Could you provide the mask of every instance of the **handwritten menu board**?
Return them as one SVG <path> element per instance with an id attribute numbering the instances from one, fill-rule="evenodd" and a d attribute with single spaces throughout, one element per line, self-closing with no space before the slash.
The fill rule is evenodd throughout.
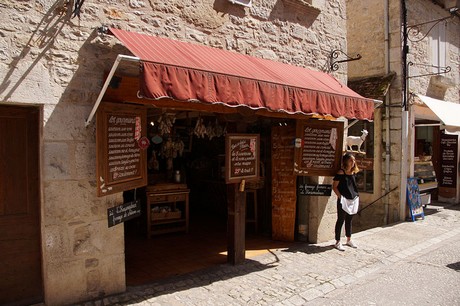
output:
<path id="1" fill-rule="evenodd" d="M 342 152 L 343 142 L 343 122 L 324 121 L 316 120 L 310 120 L 308 121 L 298 121 L 296 129 L 295 150 L 295 157 L 294 170 L 297 175 L 310 176 L 334 176 L 339 169 Z"/>
<path id="2" fill-rule="evenodd" d="M 445 187 L 456 188 L 457 182 L 457 171 L 458 149 L 458 136 L 456 135 L 442 134 L 440 139 L 441 147 L 440 154 L 441 164 L 441 179 L 440 186 Z"/>
<path id="3" fill-rule="evenodd" d="M 147 185 L 146 160 L 146 151 L 139 147 L 138 140 L 146 134 L 146 109 L 140 106 L 126 105 L 119 104 L 103 103 L 99 108 L 97 114 L 97 121 L 96 142 L 98 197 Z"/>
<path id="4" fill-rule="evenodd" d="M 260 153 L 259 149 L 260 143 L 260 136 L 257 134 L 226 134 L 226 162 L 225 173 L 226 183 L 238 183 L 242 180 L 254 180 L 259 178 L 259 163 Z"/>
<path id="5" fill-rule="evenodd" d="M 296 216 L 296 186 L 296 176 L 294 173 L 294 156 L 295 126 L 280 126 L 272 127 L 272 133 L 271 137 L 272 145 L 271 151 L 272 157 L 272 238 L 275 240 L 290 241 L 294 241 L 294 235 Z"/>

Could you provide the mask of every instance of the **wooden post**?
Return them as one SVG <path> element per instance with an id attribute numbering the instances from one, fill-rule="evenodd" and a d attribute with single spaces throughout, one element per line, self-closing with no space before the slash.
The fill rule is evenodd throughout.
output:
<path id="1" fill-rule="evenodd" d="M 245 259 L 245 212 L 246 192 L 239 191 L 239 184 L 228 184 L 227 187 L 228 212 L 227 231 L 227 262 L 234 265 L 243 263 Z"/>

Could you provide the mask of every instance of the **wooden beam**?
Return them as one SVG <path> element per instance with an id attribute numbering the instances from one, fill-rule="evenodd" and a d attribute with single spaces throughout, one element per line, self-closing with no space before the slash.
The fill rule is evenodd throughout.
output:
<path id="1" fill-rule="evenodd" d="M 243 263 L 245 259 L 245 212 L 246 192 L 239 191 L 239 184 L 227 184 L 228 217 L 227 226 L 227 236 L 228 240 L 227 247 L 227 262 L 234 265 Z"/>

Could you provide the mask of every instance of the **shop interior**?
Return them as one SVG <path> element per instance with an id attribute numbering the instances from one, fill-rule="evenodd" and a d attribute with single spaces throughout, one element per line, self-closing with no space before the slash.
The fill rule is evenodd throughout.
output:
<path id="1" fill-rule="evenodd" d="M 270 240 L 271 227 L 270 148 L 271 126 L 281 123 L 279 119 L 257 116 L 251 111 L 246 110 L 226 114 L 183 110 L 175 110 L 150 107 L 148 111 L 147 128 L 150 145 L 147 150 L 148 186 L 124 192 L 125 202 L 136 198 L 142 201 L 142 216 L 125 222 L 126 277 L 128 286 L 139 285 L 209 267 L 227 263 L 227 185 L 225 181 L 225 133 L 260 134 L 260 180 L 246 183 L 246 259 L 264 253 L 271 249 L 288 247 L 289 243 Z"/>
<path id="2" fill-rule="evenodd" d="M 438 185 L 437 174 L 439 171 L 436 167 L 439 156 L 439 150 L 435 150 L 440 146 L 439 138 L 440 140 L 440 135 L 439 122 L 424 120 L 417 120 L 415 128 L 414 164 L 414 176 L 417 177 L 419 188 L 421 195 L 422 203 L 425 205 L 430 204 L 432 200 L 437 200 L 438 192 Z"/>

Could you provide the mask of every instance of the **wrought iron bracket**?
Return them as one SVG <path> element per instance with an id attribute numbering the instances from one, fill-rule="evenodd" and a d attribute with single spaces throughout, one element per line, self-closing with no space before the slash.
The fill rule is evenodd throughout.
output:
<path id="1" fill-rule="evenodd" d="M 103 25 L 97 28 L 98 35 L 99 34 L 109 34 L 109 27 L 105 25 Z"/>
<path id="2" fill-rule="evenodd" d="M 340 50 L 333 50 L 330 55 L 329 57 L 330 63 L 330 69 L 331 71 L 335 71 L 339 69 L 339 63 L 354 61 L 359 60 L 363 57 L 359 54 L 357 54 L 356 57 L 352 57 Z M 340 55 L 344 55 L 346 57 L 345 59 L 337 60 L 338 59 Z"/>
<path id="3" fill-rule="evenodd" d="M 426 76 L 438 75 L 445 74 L 449 73 L 451 71 L 451 67 L 449 66 L 444 67 L 440 66 L 431 65 L 423 64 L 419 64 L 411 62 L 408 62 L 408 68 L 411 66 L 419 66 L 435 68 L 439 69 L 441 71 L 434 73 L 430 73 L 412 76 L 408 76 L 407 79 L 416 78 Z"/>
<path id="4" fill-rule="evenodd" d="M 421 23 L 408 26 L 407 27 L 407 31 L 408 39 L 412 42 L 419 42 L 426 38 L 427 36 L 436 25 L 443 21 L 447 21 L 447 20 L 455 17 L 455 16 L 454 12 L 450 11 L 451 15 L 441 18 Z M 411 36 L 414 37 L 421 33 L 421 27 L 425 25 L 429 25 L 432 24 L 431 26 L 421 38 L 417 39 L 412 39 Z"/>

